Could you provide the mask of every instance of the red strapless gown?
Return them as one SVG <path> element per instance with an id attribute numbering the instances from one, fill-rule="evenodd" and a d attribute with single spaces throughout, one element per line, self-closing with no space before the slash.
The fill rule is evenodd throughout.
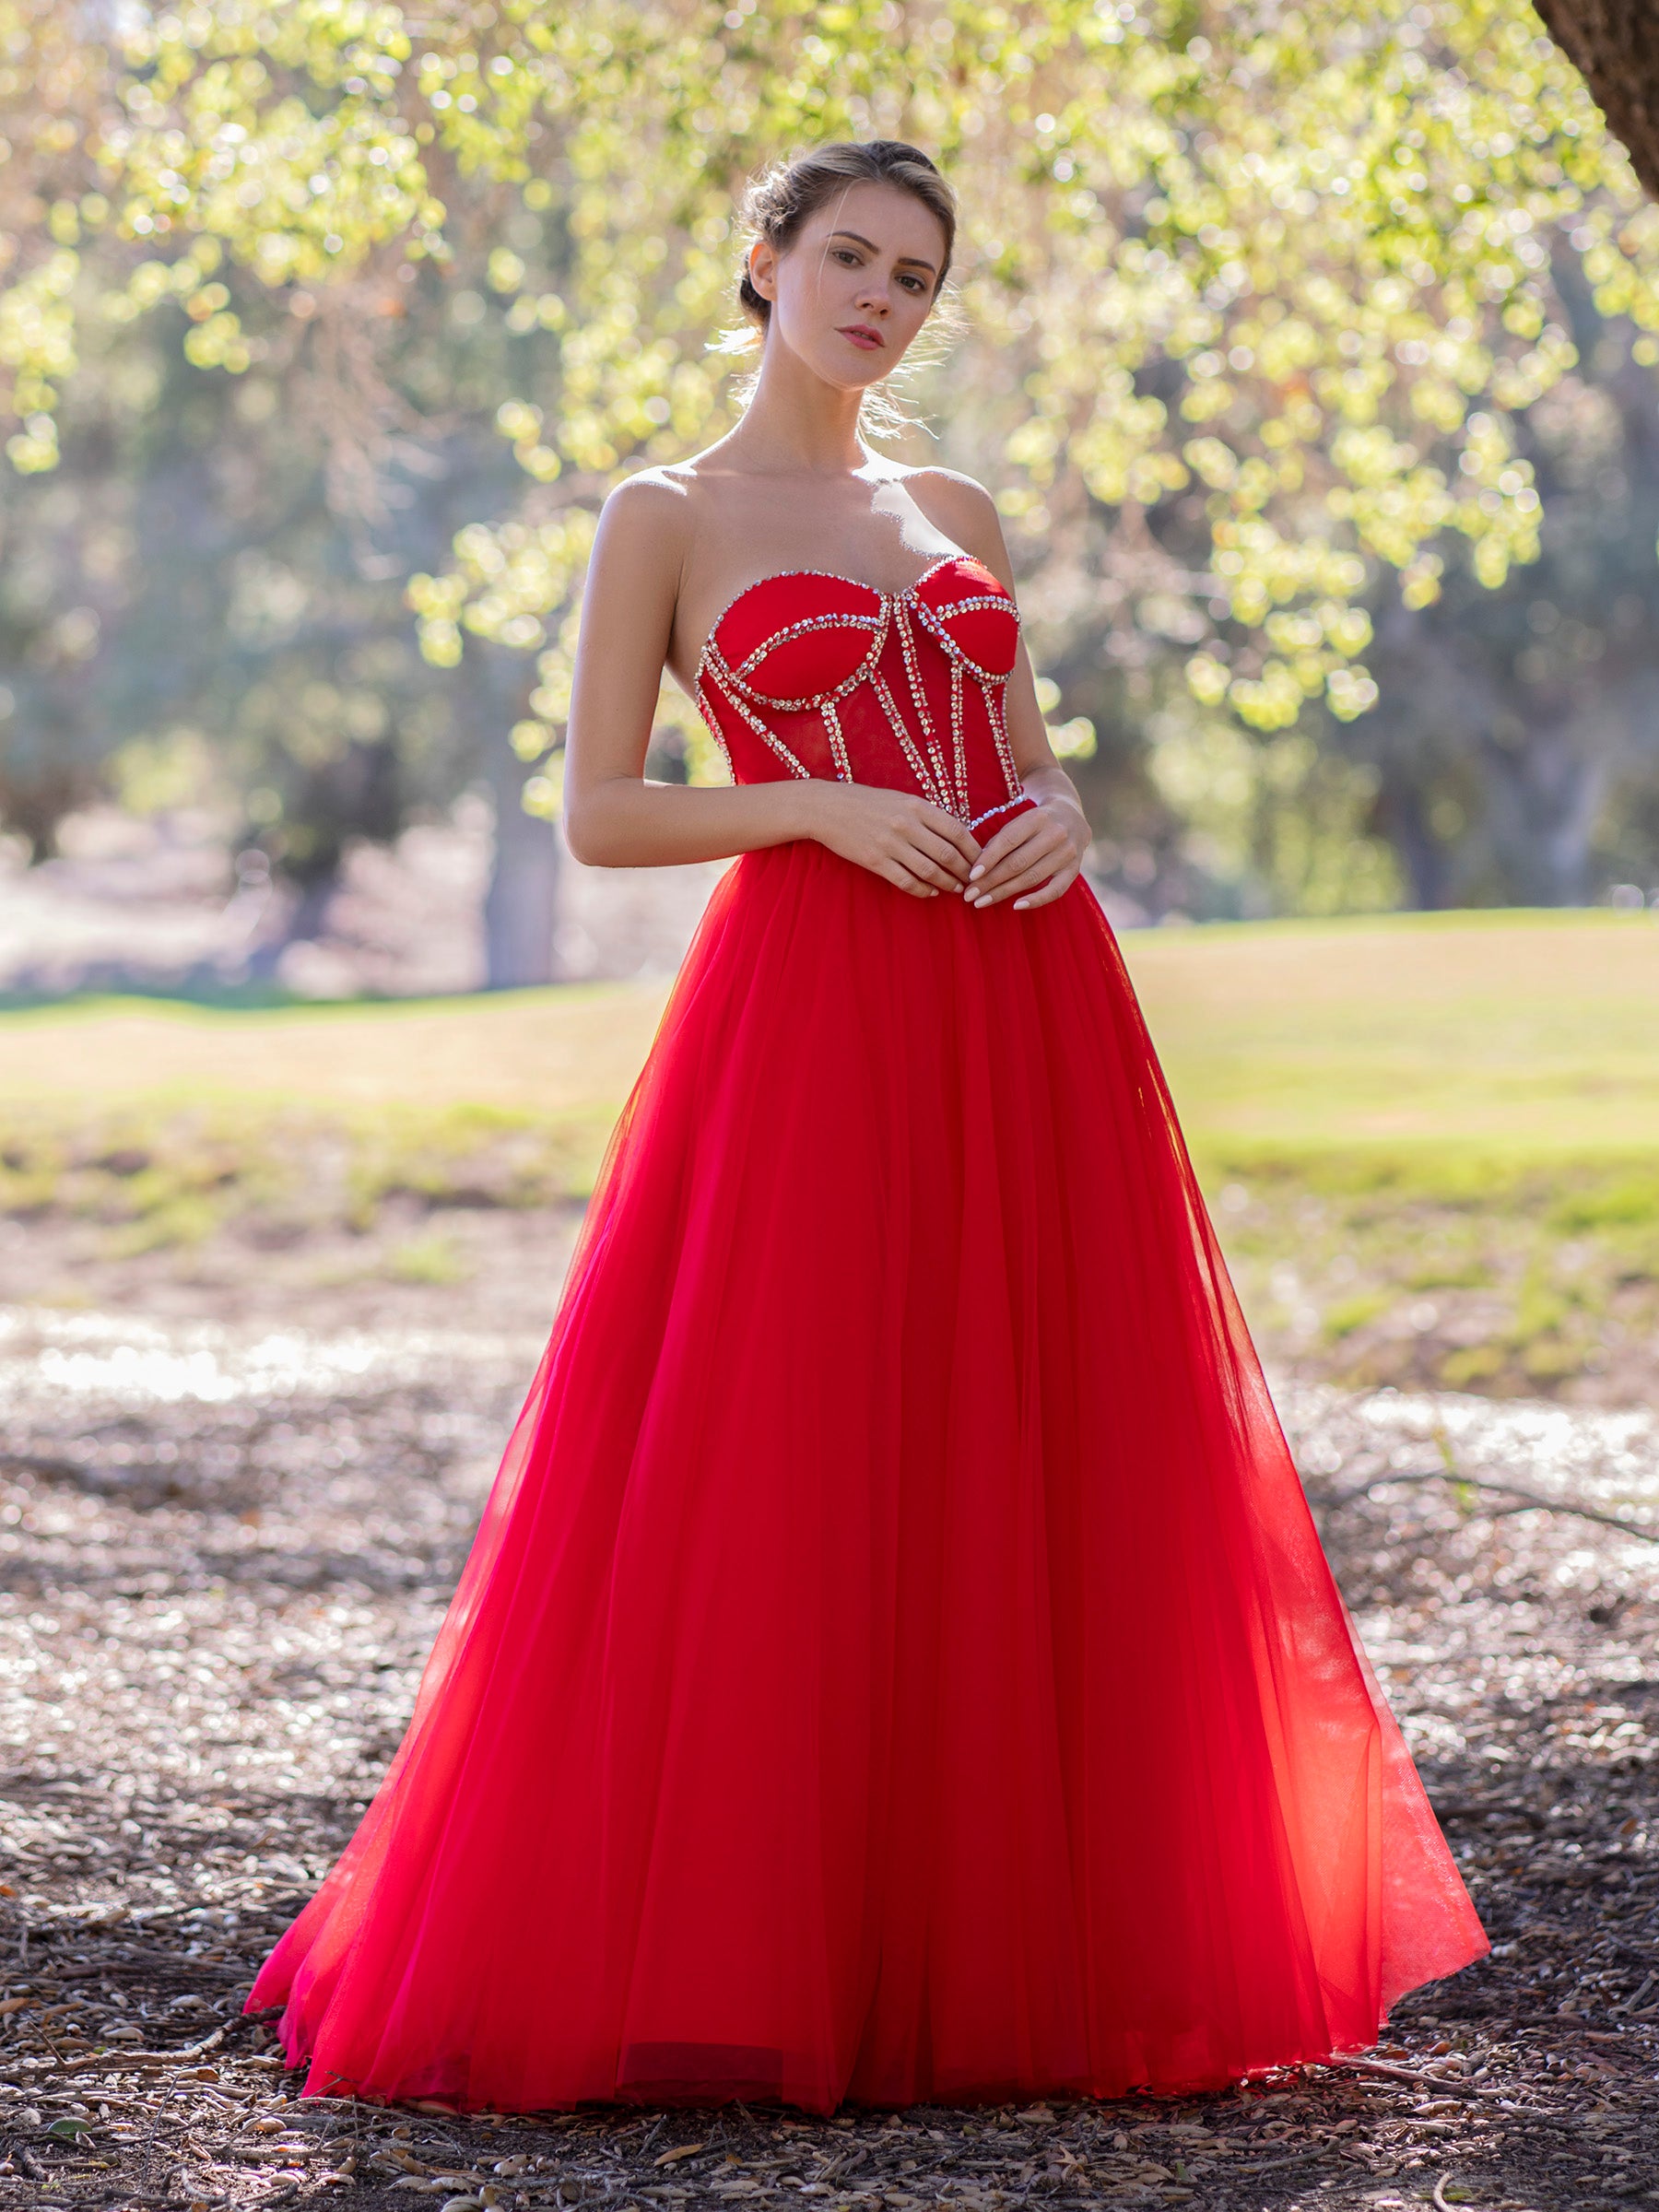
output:
<path id="1" fill-rule="evenodd" d="M 746 855 L 721 878 L 610 1148 L 554 1326 L 398 1755 L 352 1843 L 261 1972 L 249 2006 L 286 2003 L 282 2034 L 312 2092 L 440 2098 L 471 2109 L 775 2097 L 807 2108 L 1188 2089 L 1370 2044 L 1397 1994 L 1477 1958 L 1487 1941 L 1334 1586 L 1233 1297 L 1113 935 L 1085 882 L 1035 912 L 913 899 L 810 841 Z M 1013 601 L 979 563 L 951 556 L 898 595 L 812 571 L 764 580 L 725 609 L 700 669 L 700 699 L 739 780 L 836 775 L 927 794 L 985 834 L 1022 802 L 1001 711 L 1018 636 Z"/>

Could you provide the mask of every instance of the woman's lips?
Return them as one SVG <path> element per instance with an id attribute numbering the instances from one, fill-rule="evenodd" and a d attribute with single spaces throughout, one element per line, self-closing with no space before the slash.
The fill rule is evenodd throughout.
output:
<path id="1" fill-rule="evenodd" d="M 865 350 L 877 350 L 883 348 L 885 341 L 876 333 L 864 326 L 841 326 L 841 333 L 855 345 Z"/>

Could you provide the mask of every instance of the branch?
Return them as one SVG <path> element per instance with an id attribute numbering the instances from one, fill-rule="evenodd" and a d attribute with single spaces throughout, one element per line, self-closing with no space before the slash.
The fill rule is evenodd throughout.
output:
<path id="1" fill-rule="evenodd" d="M 1374 1489 L 1394 1484 L 1411 1485 L 1438 1482 L 1458 1485 L 1511 1500 L 1512 1503 L 1495 1510 L 1491 1517 L 1537 1509 L 1583 1518 L 1648 1543 L 1659 1544 L 1659 1531 L 1583 1504 L 1551 1498 L 1508 1480 L 1491 1480 L 1465 1474 L 1452 1467 L 1432 1470 L 1386 1471 L 1365 1482 L 1325 1493 L 1319 1502 L 1337 1507 L 1371 1494 Z"/>

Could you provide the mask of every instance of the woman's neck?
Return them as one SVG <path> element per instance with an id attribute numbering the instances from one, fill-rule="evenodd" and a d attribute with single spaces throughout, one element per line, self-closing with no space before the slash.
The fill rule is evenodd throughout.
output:
<path id="1" fill-rule="evenodd" d="M 782 344 L 767 343 L 756 390 L 738 425 L 722 443 L 735 459 L 740 455 L 746 467 L 768 473 L 835 476 L 853 475 L 867 465 L 872 457 L 858 435 L 858 417 L 864 392 L 833 386 L 811 371 Z"/>

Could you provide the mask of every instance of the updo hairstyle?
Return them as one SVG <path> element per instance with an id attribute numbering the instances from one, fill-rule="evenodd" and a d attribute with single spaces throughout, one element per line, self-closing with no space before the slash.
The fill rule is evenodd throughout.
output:
<path id="1" fill-rule="evenodd" d="M 936 301 L 951 262 L 957 228 L 956 196 L 932 160 L 917 147 L 900 141 L 878 140 L 867 142 L 834 142 L 774 164 L 751 183 L 742 205 L 740 221 L 748 244 L 764 238 L 781 254 L 794 241 L 811 216 L 850 184 L 864 182 L 888 182 L 911 193 L 937 218 L 945 236 L 945 255 L 933 289 Z M 764 336 L 772 305 L 753 287 L 746 252 L 738 285 L 738 301 L 742 312 Z"/>

